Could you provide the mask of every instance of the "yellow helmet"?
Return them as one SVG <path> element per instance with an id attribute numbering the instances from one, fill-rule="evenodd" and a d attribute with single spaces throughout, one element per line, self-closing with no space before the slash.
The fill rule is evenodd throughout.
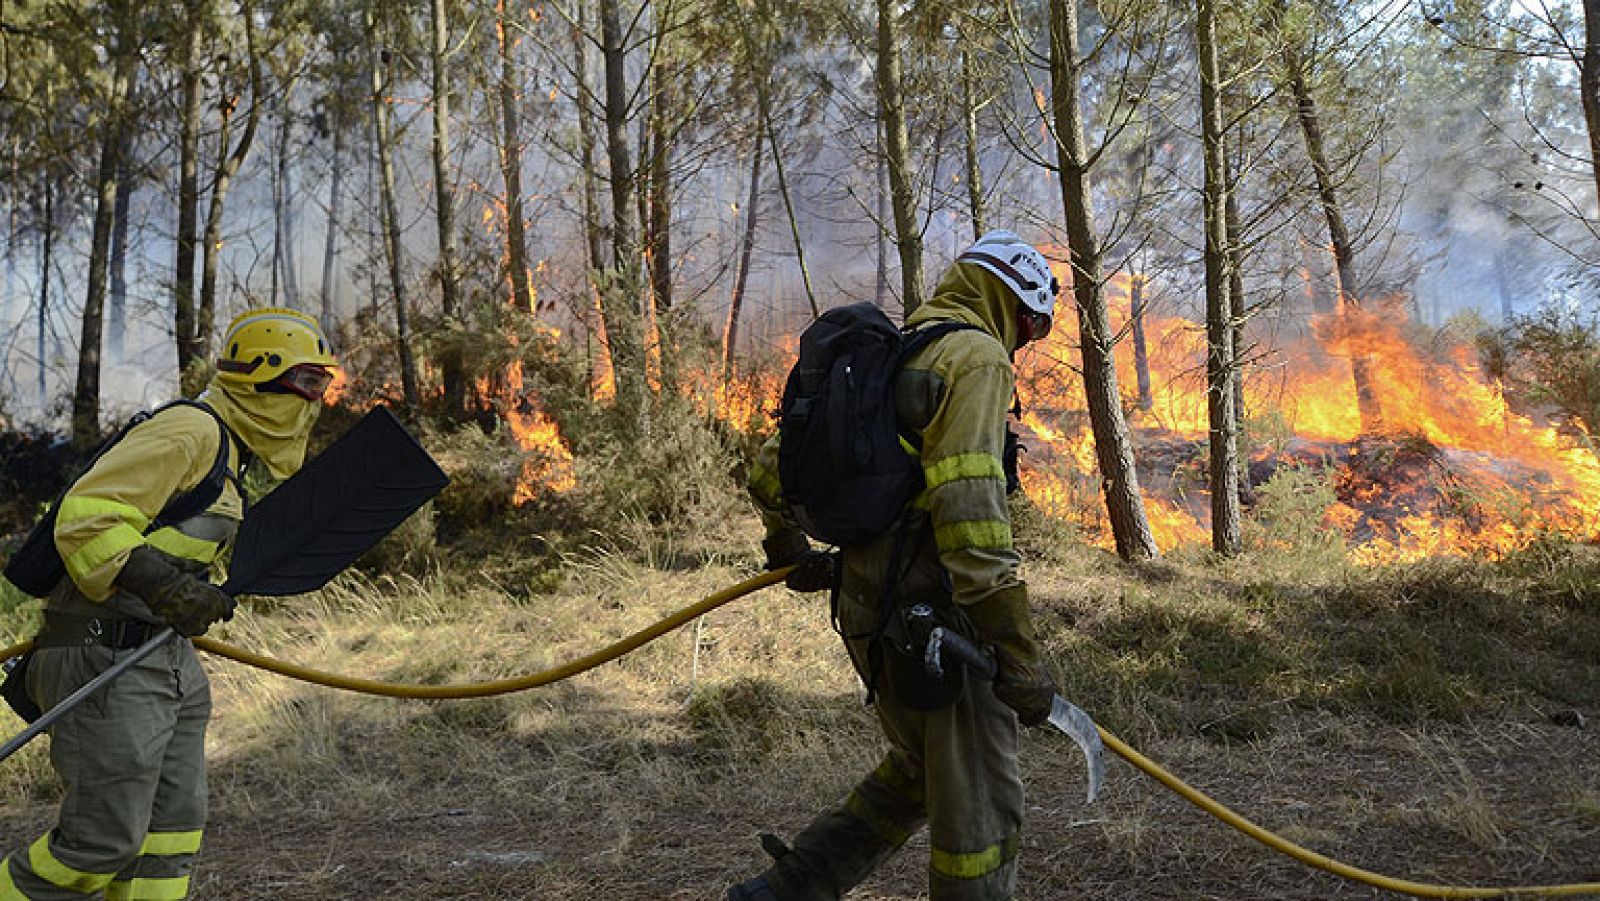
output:
<path id="1" fill-rule="evenodd" d="M 295 366 L 334 367 L 338 364 L 323 330 L 313 317 L 293 309 L 270 307 L 248 310 L 234 318 L 227 331 L 217 363 L 218 378 L 229 382 L 260 385 L 273 381 Z"/>

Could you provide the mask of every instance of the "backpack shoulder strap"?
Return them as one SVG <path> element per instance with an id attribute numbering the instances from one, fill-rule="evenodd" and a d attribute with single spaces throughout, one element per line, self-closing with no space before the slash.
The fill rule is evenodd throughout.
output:
<path id="1" fill-rule="evenodd" d="M 902 344 L 896 363 L 896 371 L 900 368 L 916 354 L 936 340 L 954 332 L 968 330 L 981 331 L 978 326 L 956 320 L 943 320 L 904 331 Z"/>
<path id="2" fill-rule="evenodd" d="M 230 471 L 228 465 L 230 444 L 239 448 L 241 471 L 247 459 L 243 445 L 213 408 L 201 402 L 182 399 L 163 404 L 148 415 L 152 417 L 167 409 L 178 406 L 186 406 L 204 410 L 218 425 L 220 436 L 217 454 L 209 471 L 194 487 L 172 496 L 151 524 L 151 530 L 176 523 L 205 511 L 220 497 L 227 482 L 232 480 L 242 500 L 245 496 L 238 472 Z"/>
<path id="3" fill-rule="evenodd" d="M 894 371 L 896 375 L 914 355 L 940 338 L 955 332 L 967 330 L 982 331 L 977 326 L 956 320 L 942 320 L 933 323 L 905 331 L 900 351 L 895 362 Z M 922 447 L 922 436 L 915 432 L 902 432 L 902 437 L 919 453 Z"/>

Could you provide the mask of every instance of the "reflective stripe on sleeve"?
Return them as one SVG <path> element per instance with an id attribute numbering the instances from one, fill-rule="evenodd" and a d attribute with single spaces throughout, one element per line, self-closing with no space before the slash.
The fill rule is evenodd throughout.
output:
<path id="1" fill-rule="evenodd" d="M 752 464 L 749 481 L 751 491 L 763 505 L 774 509 L 781 506 L 782 498 L 782 486 L 778 475 L 758 460 Z"/>
<path id="2" fill-rule="evenodd" d="M 140 855 L 165 856 L 197 853 L 200 848 L 203 834 L 202 830 L 173 832 L 151 832 L 146 835 L 139 851 Z"/>
<path id="3" fill-rule="evenodd" d="M 924 475 L 927 488 L 931 490 L 941 485 L 962 479 L 992 478 L 1003 482 L 1005 478 L 1002 462 L 988 453 L 968 453 L 946 457 L 924 467 Z"/>
<path id="4" fill-rule="evenodd" d="M 221 547 L 219 543 L 196 538 L 183 533 L 175 527 L 165 527 L 144 537 L 145 542 L 173 556 L 208 564 L 214 561 L 220 553 Z"/>
<path id="5" fill-rule="evenodd" d="M 937 847 L 931 847 L 931 868 L 939 874 L 953 878 L 967 880 L 982 878 L 997 870 L 1015 858 L 1018 850 L 1018 836 L 1014 833 L 1002 842 L 992 845 L 978 852 L 962 853 L 946 851 Z"/>
<path id="6" fill-rule="evenodd" d="M 92 572 L 118 556 L 125 551 L 142 544 L 144 540 L 139 531 L 125 523 L 119 523 L 100 534 L 62 561 L 75 582 L 86 580 Z"/>
<path id="7" fill-rule="evenodd" d="M 106 887 L 114 879 L 115 873 L 90 873 L 67 866 L 54 856 L 49 847 L 49 832 L 39 838 L 29 849 L 29 864 L 34 873 L 42 879 L 60 888 L 85 894 L 96 892 Z"/>
<path id="8" fill-rule="evenodd" d="M 108 515 L 118 518 L 136 530 L 142 531 L 148 524 L 149 520 L 141 510 L 129 504 L 101 498 L 87 497 L 79 497 L 69 495 L 63 500 L 57 515 L 57 524 L 75 522 L 79 520 Z"/>
<path id="9" fill-rule="evenodd" d="M 997 549 L 1006 549 L 1014 546 L 1010 522 L 999 520 L 955 521 L 938 525 L 935 530 L 935 542 L 940 553 L 974 548 Z"/>
<path id="10" fill-rule="evenodd" d="M 116 880 L 107 887 L 105 898 L 109 901 L 180 901 L 188 896 L 190 879 L 188 875 L 180 877 L 164 878 L 137 878 L 130 880 Z"/>

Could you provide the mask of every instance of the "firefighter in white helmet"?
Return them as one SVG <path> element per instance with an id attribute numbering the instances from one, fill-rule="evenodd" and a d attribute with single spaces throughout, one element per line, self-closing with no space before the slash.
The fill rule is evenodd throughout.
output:
<path id="1" fill-rule="evenodd" d="M 67 572 L 46 600 L 45 621 L 25 670 L 27 695 L 46 711 L 169 624 L 183 637 L 171 640 L 53 725 L 49 757 L 65 788 L 57 826 L 0 862 L 0 899 L 79 899 L 103 894 L 109 899 L 185 899 L 208 810 L 203 739 L 211 710 L 210 686 L 189 638 L 233 614 L 234 601 L 208 581 L 208 573 L 232 540 L 245 508 L 238 477 L 248 460 L 259 460 L 275 478 L 287 478 L 302 465 L 310 431 L 337 363 L 321 326 L 308 315 L 283 308 L 249 310 L 230 323 L 217 363 L 217 373 L 196 402 L 167 405 L 123 434 L 70 486 L 59 508 L 53 539 Z M 169 522 L 175 499 L 203 493 L 202 508 Z"/>
<path id="2" fill-rule="evenodd" d="M 895 527 L 874 541 L 844 550 L 837 566 L 836 623 L 859 675 L 875 691 L 875 708 L 890 751 L 841 804 L 818 815 L 789 845 L 765 835 L 762 843 L 775 859 L 764 873 L 728 889 L 728 901 L 831 901 L 858 884 L 925 825 L 929 836 L 929 895 L 932 901 L 1001 901 L 1013 897 L 1023 802 L 1017 756 L 1018 724 L 1035 725 L 1047 719 L 1057 689 L 1035 636 L 1007 508 L 1007 411 L 1012 407 L 1014 351 L 1050 332 L 1059 286 L 1042 254 L 1011 231 L 993 231 L 962 253 L 942 278 L 932 298 L 907 320 L 908 329 L 949 320 L 972 326 L 940 336 L 908 359 L 895 381 L 895 404 L 901 435 L 918 437 L 925 492 L 903 513 L 907 528 Z M 994 681 L 969 677 L 958 691 L 928 683 L 919 653 L 913 660 L 885 637 L 885 623 L 913 605 L 925 605 L 947 626 L 989 646 L 999 666 Z M 768 569 L 796 565 L 787 583 L 797 591 L 834 587 L 833 555 L 814 550 L 784 509 L 776 437 L 763 448 L 752 469 L 749 488 L 763 516 Z"/>

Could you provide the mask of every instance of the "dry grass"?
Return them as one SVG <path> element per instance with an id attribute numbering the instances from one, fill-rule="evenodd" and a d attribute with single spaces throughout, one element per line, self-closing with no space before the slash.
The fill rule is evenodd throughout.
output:
<path id="1" fill-rule="evenodd" d="M 1067 693 L 1120 736 L 1245 815 L 1319 851 L 1396 876 L 1463 884 L 1600 880 L 1600 737 L 1593 726 L 1600 711 L 1600 557 L 1592 548 L 1546 547 L 1504 564 L 1442 563 L 1392 571 L 1347 567 L 1336 553 L 1263 552 L 1231 562 L 1188 551 L 1147 567 L 1126 567 L 1099 553 L 1057 544 L 1032 550 L 1029 574 L 1043 638 Z M 219 660 L 208 660 L 218 701 L 211 740 L 213 813 L 196 898 L 350 898 L 707 899 L 764 864 L 757 832 L 793 833 L 874 764 L 880 749 L 875 725 L 829 626 L 825 600 L 772 589 L 736 602 L 625 658 L 555 686 L 500 698 L 458 702 L 394 701 L 302 685 Z M 756 527 L 747 514 L 717 524 L 720 551 L 702 536 L 665 537 L 642 519 L 562 543 L 533 588 L 525 571 L 492 559 L 452 560 L 393 579 L 348 575 L 317 594 L 263 603 L 226 626 L 224 640 L 329 670 L 396 681 L 463 682 L 525 674 L 582 655 L 754 572 Z M 1373 890 L 1310 871 L 1242 838 L 1115 759 L 1102 802 L 1084 808 L 1080 756 L 1062 736 L 1035 730 L 1024 738 L 1029 807 L 1020 898 L 1372 898 Z M 38 743 L 0 768 L 0 840 L 17 847 L 49 824 L 55 790 Z M 925 843 L 920 837 L 852 898 L 922 898 Z M 1580 711 L 1591 725 L 1582 729 L 1551 720 L 1563 711 Z"/>

